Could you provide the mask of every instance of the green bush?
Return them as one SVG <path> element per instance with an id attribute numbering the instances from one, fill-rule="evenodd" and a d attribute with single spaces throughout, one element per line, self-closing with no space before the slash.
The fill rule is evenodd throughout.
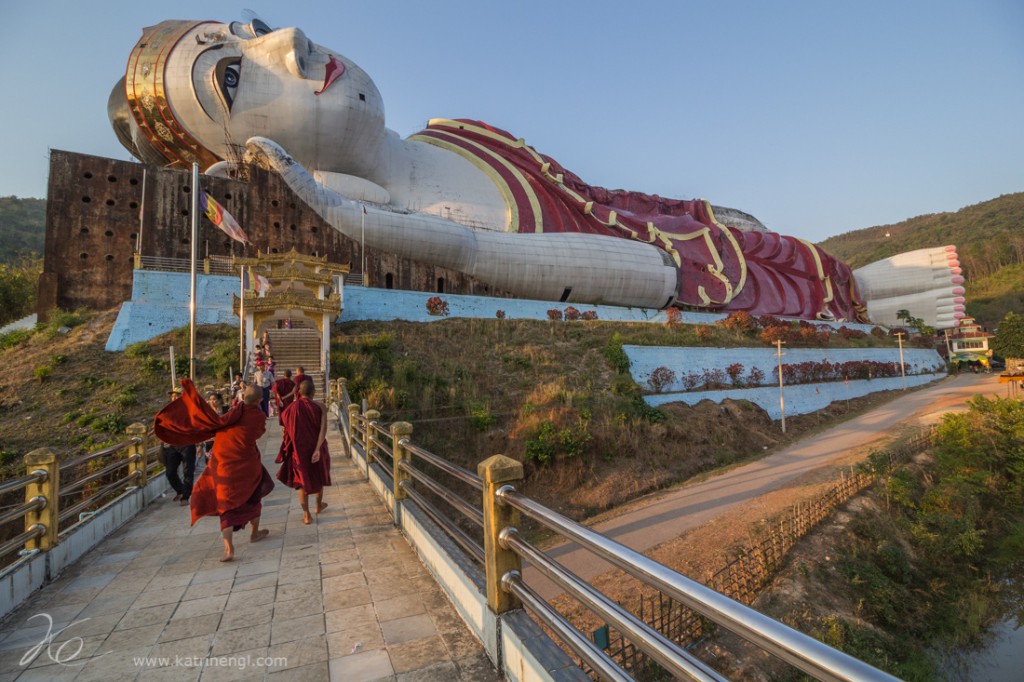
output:
<path id="1" fill-rule="evenodd" d="M 50 311 L 48 322 L 40 325 L 43 333 L 49 340 L 59 335 L 59 330 L 64 327 L 71 329 L 82 324 L 87 318 L 88 312 L 82 309 L 72 312 L 56 308 Z"/>
<path id="2" fill-rule="evenodd" d="M 53 368 L 48 365 L 42 365 L 34 369 L 34 376 L 39 382 L 43 382 L 51 377 L 53 373 Z"/>
<path id="3" fill-rule="evenodd" d="M 472 404 L 470 407 L 470 422 L 474 428 L 480 431 L 485 431 L 496 422 L 496 417 L 492 414 L 487 406 L 482 404 Z"/>
<path id="4" fill-rule="evenodd" d="M 628 373 L 630 370 L 630 361 L 622 346 L 622 340 L 620 335 L 616 333 L 604 348 L 603 352 L 610 365 L 616 372 L 623 373 Z"/>
<path id="5" fill-rule="evenodd" d="M 34 332 L 29 330 L 16 329 L 6 333 L 0 334 L 0 350 L 4 350 L 22 345 L 26 342 L 33 336 Z"/>

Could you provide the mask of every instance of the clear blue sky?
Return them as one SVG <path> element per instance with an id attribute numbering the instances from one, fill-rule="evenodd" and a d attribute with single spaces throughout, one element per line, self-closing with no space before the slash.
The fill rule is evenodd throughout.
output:
<path id="1" fill-rule="evenodd" d="M 752 213 L 776 231 L 817 241 L 846 231 L 949 210 L 1024 189 L 1024 2 L 1017 0 L 745 1 L 516 2 L 360 0 L 298 3 L 177 0 L 172 3 L 109 1 L 98 3 L 19 0 L 0 7 L 5 36 L 0 45 L 0 82 L 5 90 L 0 119 L 5 151 L 0 169 L 0 196 L 45 196 L 50 147 L 126 159 L 106 120 L 106 101 L 142 28 L 165 19 L 239 20 L 247 6 L 273 27 L 298 26 L 313 40 L 352 58 L 370 73 L 384 96 L 388 126 L 404 137 L 420 129 L 432 117 L 475 118 L 509 130 L 593 184 L 685 198 L 700 197 Z"/>

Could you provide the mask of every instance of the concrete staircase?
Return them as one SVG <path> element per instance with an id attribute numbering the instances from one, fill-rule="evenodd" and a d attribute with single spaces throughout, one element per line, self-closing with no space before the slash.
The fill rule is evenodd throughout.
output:
<path id="1" fill-rule="evenodd" d="M 294 329 L 276 329 L 268 330 L 272 353 L 276 363 L 276 376 L 283 377 L 285 369 L 291 370 L 293 375 L 297 366 L 302 366 L 306 374 L 312 377 L 315 383 L 318 397 L 323 398 L 325 394 L 325 374 L 321 365 L 321 341 L 320 332 L 314 328 L 296 328 Z"/>

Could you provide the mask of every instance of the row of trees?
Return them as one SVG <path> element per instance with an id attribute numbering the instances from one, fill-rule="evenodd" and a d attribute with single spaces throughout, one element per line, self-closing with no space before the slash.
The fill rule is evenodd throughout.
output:
<path id="1" fill-rule="evenodd" d="M 35 308 L 37 280 L 42 269 L 42 259 L 37 257 L 31 258 L 25 257 L 11 263 L 0 263 L 0 326 L 30 314 Z"/>

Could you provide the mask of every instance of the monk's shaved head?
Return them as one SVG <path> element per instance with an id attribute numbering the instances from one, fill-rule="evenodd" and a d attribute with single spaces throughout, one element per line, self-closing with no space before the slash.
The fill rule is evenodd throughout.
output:
<path id="1" fill-rule="evenodd" d="M 262 399 L 262 389 L 254 384 L 245 388 L 243 395 L 244 402 L 248 405 L 254 405 L 259 403 Z"/>
<path id="2" fill-rule="evenodd" d="M 298 389 L 298 393 L 303 396 L 308 398 L 313 396 L 315 393 L 315 386 L 313 381 L 309 380 L 304 380 L 299 383 Z"/>

